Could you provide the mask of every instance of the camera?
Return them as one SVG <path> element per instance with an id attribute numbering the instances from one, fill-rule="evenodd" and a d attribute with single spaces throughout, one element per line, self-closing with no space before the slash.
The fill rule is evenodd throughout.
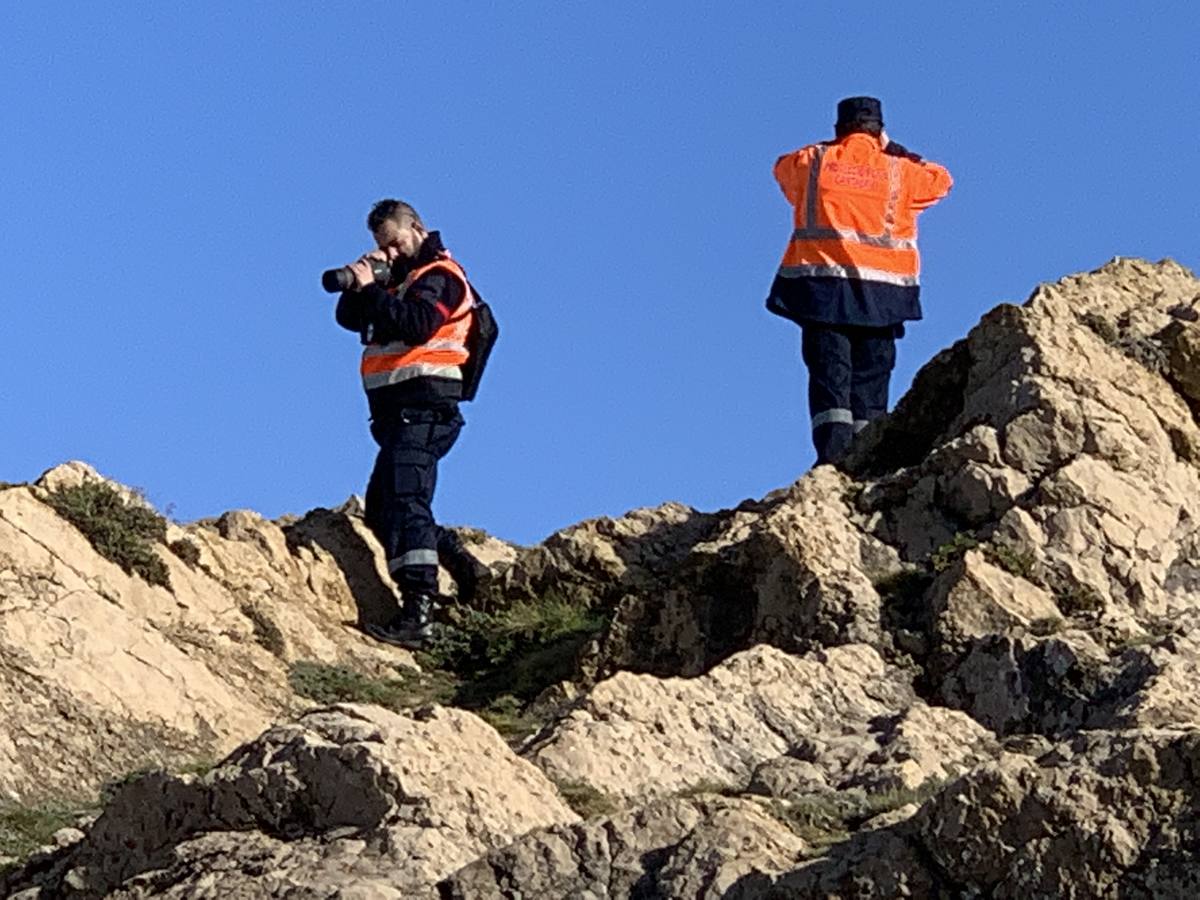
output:
<path id="1" fill-rule="evenodd" d="M 355 285 L 355 278 L 353 273 L 347 266 L 323 272 L 321 282 L 325 291 L 331 293 L 341 292 L 353 289 Z M 391 267 L 390 263 L 375 259 L 368 259 L 375 284 L 386 285 L 391 276 Z"/>

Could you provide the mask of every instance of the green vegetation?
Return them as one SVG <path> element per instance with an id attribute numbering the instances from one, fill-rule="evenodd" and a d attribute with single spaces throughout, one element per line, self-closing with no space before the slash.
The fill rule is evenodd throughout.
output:
<path id="1" fill-rule="evenodd" d="M 1119 341 L 1120 335 L 1115 325 L 1096 312 L 1088 312 L 1080 317 L 1080 321 L 1105 342 L 1114 345 Z"/>
<path id="2" fill-rule="evenodd" d="M 1031 621 L 1029 625 L 1029 630 L 1032 635 L 1039 637 L 1045 637 L 1058 632 L 1061 628 L 1063 623 L 1062 619 L 1051 617 L 1041 617 Z"/>
<path id="3" fill-rule="evenodd" d="M 285 638 L 276 623 L 256 604 L 249 602 L 240 603 L 240 611 L 251 621 L 255 641 L 275 656 L 283 656 L 286 649 Z"/>
<path id="4" fill-rule="evenodd" d="M 1035 555 L 1004 543 L 992 543 L 984 546 L 985 555 L 991 562 L 1012 575 L 1027 579 L 1031 577 L 1036 561 Z"/>
<path id="5" fill-rule="evenodd" d="M 187 538 L 181 538 L 169 543 L 168 548 L 181 560 L 190 567 L 194 569 L 199 566 L 201 555 L 200 548 L 195 542 Z"/>
<path id="6" fill-rule="evenodd" d="M 585 783 L 576 781 L 555 781 L 556 785 L 562 798 L 572 810 L 582 818 L 586 819 L 595 817 L 611 815 L 619 809 L 619 803 L 612 797 Z"/>
<path id="7" fill-rule="evenodd" d="M 866 822 L 874 817 L 912 803 L 922 804 L 936 793 L 942 784 L 938 779 L 931 779 L 916 789 L 898 789 L 872 794 L 856 789 L 826 794 L 813 794 L 794 801 L 773 801 L 771 811 L 805 842 L 818 849 L 844 839 Z"/>
<path id="8" fill-rule="evenodd" d="M 528 703 L 549 687 L 575 675 L 575 663 L 581 649 L 606 627 L 607 616 L 554 595 L 535 600 L 522 601 L 491 613 L 468 608 L 451 608 L 447 613 L 450 621 L 440 627 L 430 649 L 417 657 L 423 668 L 449 673 L 460 681 L 454 702 L 468 708 L 484 707 L 506 695 Z"/>
<path id="9" fill-rule="evenodd" d="M 1064 614 L 1069 615 L 1090 612 L 1098 612 L 1103 610 L 1105 606 L 1104 599 L 1096 589 L 1090 586 L 1077 583 L 1056 593 L 1057 604 Z"/>
<path id="10" fill-rule="evenodd" d="M 929 559 L 929 563 L 933 572 L 940 573 L 948 569 L 963 556 L 966 552 L 979 546 L 977 539 L 971 534 L 967 532 L 957 532 L 949 542 L 943 544 L 932 553 Z"/>
<path id="11" fill-rule="evenodd" d="M 87 481 L 77 485 L 58 489 L 49 493 L 47 500 L 57 513 L 77 527 L 101 555 L 120 566 L 126 573 L 138 575 L 150 584 L 170 587 L 168 568 L 155 550 L 155 543 L 163 544 L 166 536 L 166 520 L 149 507 L 128 501 L 114 488 L 105 482 Z"/>
<path id="12" fill-rule="evenodd" d="M 476 712 L 511 742 L 519 742 L 544 724 L 528 707 L 545 689 L 573 677 L 579 651 L 605 627 L 606 616 L 553 595 L 538 601 L 524 601 L 491 613 L 469 608 L 452 608 L 446 611 L 448 621 L 437 626 L 434 640 L 426 651 L 416 654 L 422 672 L 398 669 L 395 675 L 379 679 L 342 667 L 302 661 L 292 665 L 289 677 L 293 690 L 319 703 L 352 702 L 372 703 L 397 710 L 432 704 L 452 705 Z"/>
<path id="13" fill-rule="evenodd" d="M 0 802 L 0 857 L 12 857 L 19 861 L 6 866 L 0 865 L 0 876 L 42 847 L 52 843 L 53 835 L 64 827 L 80 827 L 82 823 L 96 816 L 122 787 L 153 771 L 159 771 L 161 767 L 147 766 L 110 780 L 101 789 L 98 797 L 90 801 L 80 800 L 64 800 L 25 805 L 11 802 Z M 171 770 L 180 775 L 202 775 L 212 770 L 218 762 L 210 757 L 200 757 Z"/>
<path id="14" fill-rule="evenodd" d="M 69 805 L 52 803 L 40 805 L 27 806 L 5 803 L 0 805 L 0 855 L 24 859 L 40 847 L 50 843 L 54 833 L 65 827 L 74 826 L 82 816 L 94 811 Z"/>
<path id="15" fill-rule="evenodd" d="M 733 786 L 723 782 L 709 779 L 703 779 L 676 792 L 675 797 L 688 798 L 707 795 L 734 796 L 742 792 Z"/>
<path id="16" fill-rule="evenodd" d="M 291 666 L 288 679 L 294 691 L 321 704 L 344 702 L 375 704 L 393 709 L 414 705 L 405 683 L 399 679 L 386 679 L 374 678 L 344 667 L 304 661 L 298 661 Z"/>

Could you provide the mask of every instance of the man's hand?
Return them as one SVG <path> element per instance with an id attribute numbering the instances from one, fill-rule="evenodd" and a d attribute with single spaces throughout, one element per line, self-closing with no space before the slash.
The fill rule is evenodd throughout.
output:
<path id="1" fill-rule="evenodd" d="M 358 260 L 348 266 L 355 278 L 355 290 L 361 290 L 375 281 L 372 266 L 372 261 L 387 263 L 389 262 L 386 252 L 379 250 L 374 250 L 365 254 Z"/>

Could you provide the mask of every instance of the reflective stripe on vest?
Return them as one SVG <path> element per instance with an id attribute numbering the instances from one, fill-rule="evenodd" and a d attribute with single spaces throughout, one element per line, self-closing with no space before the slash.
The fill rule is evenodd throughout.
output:
<path id="1" fill-rule="evenodd" d="M 411 272 L 397 293 L 397 302 L 402 301 L 409 287 L 424 274 L 434 268 L 441 267 L 452 273 L 461 280 L 464 288 L 464 297 L 462 303 L 424 344 L 413 346 L 398 341 L 385 344 L 369 344 L 364 347 L 360 367 L 364 388 L 370 390 L 395 384 L 419 377 L 430 377 L 461 381 L 463 376 L 461 367 L 468 359 L 466 342 L 470 324 L 474 297 L 462 267 L 446 256 Z"/>
<path id="2" fill-rule="evenodd" d="M 784 278 L 817 277 L 831 277 L 875 281 L 900 286 L 919 286 L 919 277 L 900 275 L 875 268 L 838 265 L 806 264 L 794 266 L 781 266 L 777 273 Z"/>
<path id="3" fill-rule="evenodd" d="M 821 166 L 829 147 L 821 145 L 816 148 L 808 174 L 803 226 L 795 229 L 779 275 L 786 278 L 811 277 L 831 277 L 875 281 L 907 287 L 919 285 L 916 239 L 893 236 L 901 188 L 900 159 L 887 156 L 888 176 L 888 196 L 883 217 L 882 234 L 870 234 L 850 229 L 818 224 Z"/>

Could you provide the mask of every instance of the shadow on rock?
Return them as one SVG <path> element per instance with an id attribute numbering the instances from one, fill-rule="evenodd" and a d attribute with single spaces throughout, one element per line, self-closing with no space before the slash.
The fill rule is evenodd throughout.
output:
<path id="1" fill-rule="evenodd" d="M 343 573 L 358 610 L 357 626 L 386 622 L 397 610 L 396 592 L 384 567 L 378 544 L 362 521 L 343 512 L 316 508 L 286 530 L 288 544 L 294 549 L 304 547 L 319 548 L 332 556 Z"/>

